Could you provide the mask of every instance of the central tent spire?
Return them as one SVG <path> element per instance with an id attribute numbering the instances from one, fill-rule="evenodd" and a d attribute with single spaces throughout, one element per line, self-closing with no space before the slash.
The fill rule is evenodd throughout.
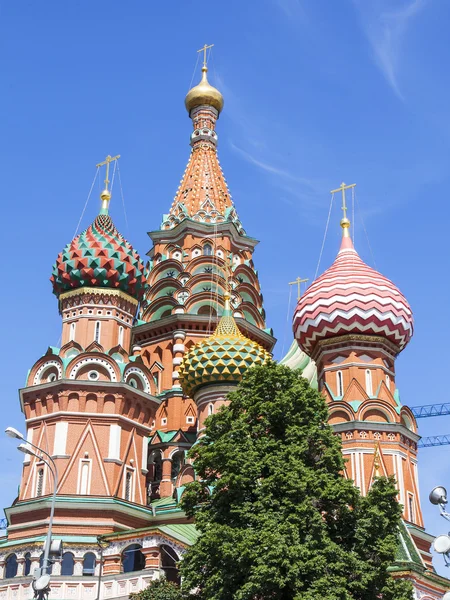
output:
<path id="1" fill-rule="evenodd" d="M 171 229 L 186 218 L 206 224 L 216 224 L 228 221 L 234 222 L 240 233 L 245 233 L 240 223 L 225 179 L 217 155 L 218 136 L 215 130 L 217 121 L 224 105 L 224 100 L 220 91 L 209 83 L 207 76 L 207 52 L 214 46 L 205 44 L 198 52 L 203 54 L 202 77 L 200 83 L 189 90 L 185 99 L 185 105 L 193 124 L 193 131 L 190 137 L 191 153 L 187 166 L 168 215 L 164 215 L 162 229 Z"/>

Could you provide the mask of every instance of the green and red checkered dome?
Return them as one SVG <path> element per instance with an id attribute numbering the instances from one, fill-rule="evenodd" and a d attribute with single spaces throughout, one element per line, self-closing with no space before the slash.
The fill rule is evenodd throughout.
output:
<path id="1" fill-rule="evenodd" d="M 53 267 L 51 279 L 53 287 L 53 293 L 58 297 L 65 292 L 86 286 L 121 290 L 141 302 L 148 286 L 147 279 L 147 270 L 139 255 L 117 230 L 110 216 L 106 212 L 97 216 L 93 223 L 83 232 L 74 238 L 63 250 L 59 255 Z"/>

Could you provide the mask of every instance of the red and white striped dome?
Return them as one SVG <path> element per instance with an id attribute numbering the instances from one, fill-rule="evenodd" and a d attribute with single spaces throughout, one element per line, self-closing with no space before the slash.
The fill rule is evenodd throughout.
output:
<path id="1" fill-rule="evenodd" d="M 300 346 L 307 354 L 311 354 L 318 341 L 346 334 L 372 335 L 386 338 L 396 346 L 399 352 L 406 346 L 413 334 L 413 318 L 411 309 L 406 299 L 391 281 L 364 263 L 355 250 L 350 237 L 344 237 L 338 254 L 334 262 L 307 290 L 298 303 L 293 320 L 294 335 Z"/>

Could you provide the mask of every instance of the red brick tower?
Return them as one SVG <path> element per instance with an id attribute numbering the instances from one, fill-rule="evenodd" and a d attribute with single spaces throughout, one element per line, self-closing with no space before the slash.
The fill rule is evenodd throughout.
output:
<path id="1" fill-rule="evenodd" d="M 163 216 L 162 229 L 148 233 L 154 244 L 149 253 L 150 259 L 149 289 L 146 294 L 140 321 L 133 333 L 133 341 L 151 372 L 162 401 L 156 417 L 149 461 L 149 490 L 152 497 L 171 496 L 186 451 L 195 440 L 197 429 L 197 409 L 193 400 L 183 395 L 178 372 L 184 353 L 196 343 L 213 332 L 224 307 L 227 265 L 232 264 L 231 285 L 231 306 L 240 328 L 245 335 L 268 350 L 272 348 L 275 340 L 266 328 L 262 296 L 252 257 L 257 241 L 246 234 L 239 219 L 218 160 L 216 123 L 223 106 L 222 94 L 207 81 L 207 66 L 203 64 L 201 83 L 191 89 L 186 97 L 185 104 L 193 123 L 190 158 L 169 213 Z"/>
<path id="2" fill-rule="evenodd" d="M 392 474 L 396 476 L 399 492 L 399 500 L 404 507 L 404 519 L 421 529 L 423 525 L 418 486 L 417 461 L 417 426 L 412 412 L 400 403 L 398 391 L 395 384 L 395 359 L 408 343 L 413 333 L 412 312 L 405 298 L 391 281 L 365 264 L 355 251 L 349 232 L 350 223 L 345 215 L 345 200 L 344 196 L 344 217 L 341 221 L 343 235 L 341 247 L 334 263 L 307 290 L 297 305 L 294 317 L 294 334 L 301 348 L 316 362 L 319 389 L 326 398 L 330 409 L 330 422 L 342 437 L 344 455 L 347 459 L 346 473 L 365 495 L 375 474 Z"/>
<path id="3" fill-rule="evenodd" d="M 81 574 L 83 558 L 77 548 L 95 544 L 97 535 L 145 525 L 151 512 L 146 507 L 146 477 L 148 436 L 160 401 L 155 395 L 155 384 L 141 357 L 130 352 L 131 330 L 137 309 L 147 287 L 145 268 L 138 254 L 116 229 L 107 211 L 111 193 L 106 189 L 102 194 L 102 209 L 92 224 L 61 251 L 53 269 L 52 282 L 62 318 L 62 348 L 50 347 L 30 370 L 25 388 L 20 391 L 21 404 L 26 419 L 28 440 L 47 451 L 55 461 L 59 474 L 53 535 L 64 540 L 66 549 L 75 555 L 75 574 Z M 45 464 L 38 459 L 27 455 L 24 462 L 22 480 L 17 501 L 6 511 L 9 523 L 8 542 L 20 544 L 25 537 L 33 566 L 37 565 L 44 535 L 48 526 L 53 480 Z"/>

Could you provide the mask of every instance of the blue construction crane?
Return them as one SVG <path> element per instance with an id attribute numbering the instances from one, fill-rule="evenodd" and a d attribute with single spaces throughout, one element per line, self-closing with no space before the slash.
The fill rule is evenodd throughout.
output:
<path id="1" fill-rule="evenodd" d="M 423 437 L 418 443 L 418 448 L 434 447 L 435 446 L 450 445 L 450 434 L 445 435 L 439 435 L 435 436 Z"/>
<path id="2" fill-rule="evenodd" d="M 450 403 L 443 403 L 441 404 L 435 404 L 425 405 L 421 406 L 409 407 L 416 419 L 421 418 L 437 416 L 441 416 L 450 415 Z"/>

